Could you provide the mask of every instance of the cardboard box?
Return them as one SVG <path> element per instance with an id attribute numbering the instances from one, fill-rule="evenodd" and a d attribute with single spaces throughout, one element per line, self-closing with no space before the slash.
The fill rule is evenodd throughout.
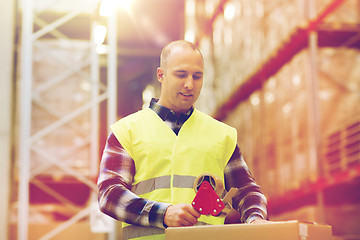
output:
<path id="1" fill-rule="evenodd" d="M 51 240 L 107 240 L 107 233 L 92 233 L 90 229 L 90 224 L 87 222 L 78 222 L 73 224 L 57 234 L 53 237 L 51 237 Z M 59 223 L 50 222 L 46 224 L 36 223 L 30 223 L 28 231 L 28 240 L 36 240 L 41 239 L 44 235 L 48 233 L 55 228 L 58 227 Z M 17 228 L 16 224 L 10 224 L 10 235 L 9 239 L 17 239 Z"/>
<path id="2" fill-rule="evenodd" d="M 217 225 L 195 226 L 189 227 L 169 228 L 165 230 L 166 240 L 222 240 L 278 240 L 332 240 L 332 227 L 328 225 L 322 225 L 309 223 L 305 223 L 297 221 L 283 221 L 281 222 L 272 222 L 257 224 L 239 224 Z"/>

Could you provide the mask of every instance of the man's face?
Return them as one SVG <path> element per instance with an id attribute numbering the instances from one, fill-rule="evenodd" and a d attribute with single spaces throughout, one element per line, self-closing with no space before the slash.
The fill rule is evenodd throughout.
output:
<path id="1" fill-rule="evenodd" d="M 172 110 L 177 113 L 185 112 L 191 108 L 199 96 L 203 82 L 203 61 L 201 55 L 197 51 L 190 49 L 179 47 L 175 47 L 171 52 L 168 58 L 166 69 L 158 68 L 157 76 L 162 85 L 161 90 L 161 95 L 158 103 Z"/>

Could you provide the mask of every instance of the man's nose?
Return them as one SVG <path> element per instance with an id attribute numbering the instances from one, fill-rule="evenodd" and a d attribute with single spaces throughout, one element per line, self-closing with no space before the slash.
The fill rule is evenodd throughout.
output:
<path id="1" fill-rule="evenodd" d="M 193 81 L 192 77 L 187 77 L 189 78 L 186 78 L 184 86 L 185 86 L 185 88 L 192 90 L 193 88 Z"/>

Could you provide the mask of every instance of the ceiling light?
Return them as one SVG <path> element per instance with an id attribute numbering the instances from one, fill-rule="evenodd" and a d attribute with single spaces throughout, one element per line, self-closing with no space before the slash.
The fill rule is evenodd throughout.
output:
<path id="1" fill-rule="evenodd" d="M 95 26 L 94 35 L 94 41 L 96 45 L 99 45 L 103 43 L 105 39 L 107 31 L 107 28 L 103 25 L 97 25 Z"/>
<path id="2" fill-rule="evenodd" d="M 102 0 L 101 3 L 99 11 L 100 16 L 106 17 L 110 15 L 112 11 L 116 10 L 116 8 L 122 8 L 129 9 L 130 7 L 131 0 Z"/>
<path id="3" fill-rule="evenodd" d="M 224 11 L 224 17 L 226 20 L 230 20 L 234 19 L 235 15 L 235 6 L 233 4 L 229 3 L 228 3 L 225 8 Z"/>
<path id="4" fill-rule="evenodd" d="M 258 96 L 252 96 L 250 99 L 251 104 L 255 106 L 259 105 L 260 104 L 260 100 Z"/>

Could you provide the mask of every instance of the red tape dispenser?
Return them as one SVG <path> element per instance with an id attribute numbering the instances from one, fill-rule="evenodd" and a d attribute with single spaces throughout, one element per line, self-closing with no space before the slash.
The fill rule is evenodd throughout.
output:
<path id="1" fill-rule="evenodd" d="M 194 187 L 197 192 L 195 197 L 192 203 L 193 207 L 199 212 L 204 215 L 208 215 L 219 216 L 225 207 L 225 205 L 221 199 L 216 191 L 216 182 L 212 176 L 206 175 L 207 176 L 202 176 L 195 181 Z M 219 191 L 223 192 L 223 188 Z"/>

